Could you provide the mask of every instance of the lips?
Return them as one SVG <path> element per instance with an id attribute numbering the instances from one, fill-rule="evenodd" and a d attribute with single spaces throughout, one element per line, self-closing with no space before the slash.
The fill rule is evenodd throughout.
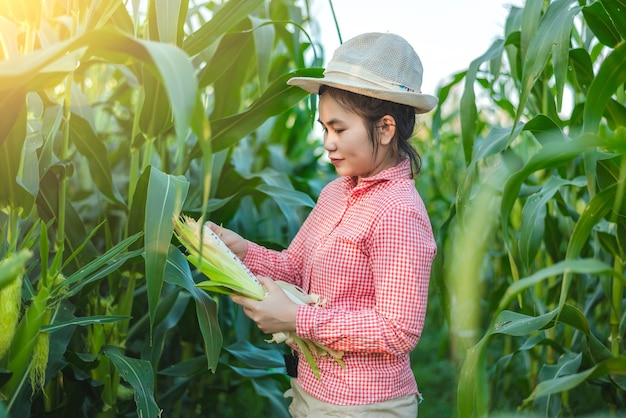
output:
<path id="1" fill-rule="evenodd" d="M 330 162 L 334 165 L 337 165 L 340 161 L 341 163 L 342 159 L 336 158 L 330 158 Z"/>

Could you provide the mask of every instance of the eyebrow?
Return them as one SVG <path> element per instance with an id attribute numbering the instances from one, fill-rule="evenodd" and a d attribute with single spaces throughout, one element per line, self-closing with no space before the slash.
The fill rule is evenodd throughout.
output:
<path id="1" fill-rule="evenodd" d="M 325 126 L 332 126 L 332 125 L 344 123 L 344 121 L 334 118 L 336 119 L 332 119 L 326 123 L 325 123 L 320 119 L 317 120 L 319 123 Z"/>

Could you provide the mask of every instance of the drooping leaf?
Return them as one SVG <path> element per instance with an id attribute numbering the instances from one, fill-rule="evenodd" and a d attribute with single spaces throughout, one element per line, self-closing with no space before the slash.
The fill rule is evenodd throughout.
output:
<path id="1" fill-rule="evenodd" d="M 527 277 L 520 279 L 509 286 L 500 301 L 498 311 L 503 311 L 519 293 L 553 277 L 565 274 L 579 273 L 582 274 L 604 274 L 611 273 L 612 269 L 607 264 L 595 259 L 573 259 L 571 260 L 564 260 L 538 271 Z"/>
<path id="2" fill-rule="evenodd" d="M 109 358 L 114 365 L 122 379 L 127 382 L 133 387 L 135 400 L 137 408 L 137 413 L 139 417 L 156 417 L 160 415 L 160 410 L 154 398 L 154 375 L 152 367 L 149 361 L 132 358 L 122 355 L 117 347 L 105 346 L 102 350 L 105 355 Z"/>
<path id="3" fill-rule="evenodd" d="M 621 356 L 615 358 L 609 359 L 590 368 L 581 372 L 558 377 L 538 384 L 530 395 L 524 402 L 528 402 L 540 397 L 569 390 L 581 384 L 590 379 L 598 378 L 610 374 L 617 374 L 622 375 L 626 374 L 626 357 Z"/>
<path id="4" fill-rule="evenodd" d="M 103 194 L 106 197 L 113 203 L 123 208 L 125 205 L 114 183 L 110 164 L 107 157 L 108 155 L 107 148 L 96 135 L 88 121 L 74 113 L 71 118 L 70 127 L 70 137 L 80 153 L 85 156 L 89 164 L 92 179 L 94 183 Z"/>
<path id="5" fill-rule="evenodd" d="M 598 39 L 601 42 L 605 45 L 612 48 L 616 46 L 621 39 L 620 35 L 604 7 L 602 3 L 611 3 L 607 2 L 598 1 L 583 7 L 582 11 L 585 17 L 585 21 Z"/>
<path id="6" fill-rule="evenodd" d="M 213 147 L 214 153 L 229 147 L 255 130 L 270 117 L 283 112 L 300 102 L 309 93 L 298 87 L 290 86 L 286 83 L 288 79 L 299 76 L 310 77 L 321 76 L 322 69 L 303 69 L 280 77 L 272 83 L 259 99 L 254 102 L 250 108 L 239 114 L 222 119 L 211 121 Z"/>
<path id="7" fill-rule="evenodd" d="M 77 326 L 85 326 L 93 324 L 102 324 L 113 323 L 130 319 L 131 318 L 127 316 L 113 315 L 94 315 L 96 316 L 81 317 L 75 318 L 71 320 L 64 322 L 56 322 L 52 324 L 42 327 L 42 332 L 54 332 L 62 329 L 66 327 Z"/>
<path id="8" fill-rule="evenodd" d="M 183 44 L 183 48 L 189 55 L 194 56 L 210 46 L 221 36 L 246 17 L 262 3 L 262 0 L 230 0 L 223 5 L 206 24 L 186 38 Z"/>
<path id="9" fill-rule="evenodd" d="M 626 68 L 623 64 L 626 60 L 626 43 L 622 42 L 619 46 L 612 51 L 601 64 L 596 77 L 592 81 L 588 92 L 584 110 L 583 121 L 583 132 L 597 132 L 600 121 L 606 109 L 607 103 L 612 95 L 616 92 L 619 86 L 623 85 L 626 81 Z"/>
<path id="10" fill-rule="evenodd" d="M 212 371 L 216 370 L 222 345 L 223 338 L 217 318 L 217 305 L 215 301 L 204 292 L 195 286 L 190 270 L 188 261 L 178 249 L 171 247 L 168 256 L 165 277 L 165 281 L 182 287 L 186 290 L 193 296 L 196 307 L 196 312 L 205 347 L 206 359 L 205 365 Z"/>
<path id="11" fill-rule="evenodd" d="M 616 29 L 619 33 L 622 39 L 626 39 L 626 16 L 624 12 L 626 9 L 626 1 L 622 0 L 600 0 L 600 2 L 604 7 L 612 22 Z"/>

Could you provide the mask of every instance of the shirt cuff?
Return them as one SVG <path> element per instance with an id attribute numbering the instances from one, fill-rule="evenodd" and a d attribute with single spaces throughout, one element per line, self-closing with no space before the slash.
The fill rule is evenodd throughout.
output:
<path id="1" fill-rule="evenodd" d="M 316 314 L 319 308 L 313 306 L 307 305 L 299 305 L 298 308 L 296 318 L 296 334 L 301 338 L 312 340 L 315 335 L 315 320 Z"/>
<path id="2" fill-rule="evenodd" d="M 243 260 L 242 260 L 244 264 L 250 268 L 250 266 L 257 265 L 262 256 L 261 255 L 261 249 L 262 247 L 255 243 L 248 240 L 248 249 L 246 254 Z"/>

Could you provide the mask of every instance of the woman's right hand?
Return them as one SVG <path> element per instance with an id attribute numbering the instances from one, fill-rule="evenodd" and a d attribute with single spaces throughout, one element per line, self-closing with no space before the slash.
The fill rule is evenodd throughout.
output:
<path id="1" fill-rule="evenodd" d="M 248 249 L 248 242 L 243 238 L 239 235 L 231 230 L 221 227 L 223 226 L 218 225 L 211 221 L 204 222 L 216 235 L 218 235 L 221 239 L 238 258 L 243 261 L 247 253 Z"/>

